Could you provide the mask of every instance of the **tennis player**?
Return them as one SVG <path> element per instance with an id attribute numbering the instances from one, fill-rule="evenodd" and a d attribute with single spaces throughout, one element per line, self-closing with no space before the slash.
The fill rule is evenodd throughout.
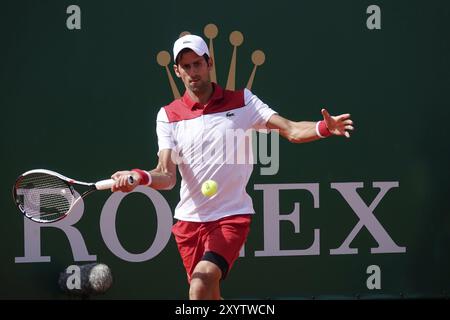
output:
<path id="1" fill-rule="evenodd" d="M 178 166 L 181 178 L 180 200 L 175 210 L 174 218 L 178 220 L 172 229 L 187 275 L 190 299 L 221 299 L 220 282 L 227 277 L 249 233 L 251 218 L 254 213 L 252 200 L 245 190 L 253 168 L 252 163 L 230 163 L 229 159 L 235 159 L 245 141 L 238 141 L 230 151 L 227 147 L 225 158 L 219 152 L 215 154 L 210 151 L 222 143 L 229 130 L 248 130 L 265 128 L 279 131 L 280 135 L 294 143 L 309 142 L 335 135 L 350 137 L 349 131 L 353 130 L 353 123 L 348 113 L 332 117 L 325 109 L 320 110 L 324 119 L 313 122 L 306 121 L 296 122 L 284 118 L 248 90 L 229 91 L 210 81 L 210 71 L 214 63 L 204 40 L 197 35 L 185 35 L 174 42 L 173 50 L 175 75 L 183 81 L 186 90 L 183 96 L 160 109 L 156 121 L 159 150 L 159 160 L 155 169 L 148 171 L 137 169 L 116 172 L 111 176 L 116 182 L 111 191 L 131 192 L 139 183 L 158 190 L 172 189 L 176 184 L 176 171 Z M 210 179 L 218 182 L 219 192 L 212 197 L 205 197 L 201 192 L 201 186 L 203 182 Z M 137 182 L 130 186 L 126 180 L 130 173 Z M 246 148 L 246 160 L 251 158 L 252 148 Z"/>

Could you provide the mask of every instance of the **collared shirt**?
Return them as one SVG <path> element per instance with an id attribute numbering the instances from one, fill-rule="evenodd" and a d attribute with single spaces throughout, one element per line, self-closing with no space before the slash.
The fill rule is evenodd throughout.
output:
<path id="1" fill-rule="evenodd" d="M 266 129 L 266 123 L 275 112 L 247 89 L 236 91 L 223 90 L 220 86 L 214 84 L 214 92 L 206 105 L 202 105 L 192 100 L 186 91 L 183 97 L 160 109 L 157 116 L 157 131 L 159 150 L 172 149 L 177 156 L 176 161 L 182 178 L 180 192 L 180 201 L 176 207 L 174 217 L 180 220 L 201 222 L 218 220 L 223 217 L 237 214 L 254 213 L 252 200 L 245 190 L 253 169 L 252 136 L 254 129 Z M 205 197 L 201 192 L 202 183 L 207 180 L 215 180 L 218 185 L 218 191 L 213 197 Z"/>

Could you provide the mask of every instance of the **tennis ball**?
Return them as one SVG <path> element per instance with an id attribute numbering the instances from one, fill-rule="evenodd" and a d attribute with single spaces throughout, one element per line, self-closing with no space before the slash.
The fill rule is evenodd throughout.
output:
<path id="1" fill-rule="evenodd" d="M 217 193 L 218 185 L 214 180 L 207 180 L 202 184 L 201 191 L 204 196 L 209 197 L 210 197 L 216 194 Z"/>

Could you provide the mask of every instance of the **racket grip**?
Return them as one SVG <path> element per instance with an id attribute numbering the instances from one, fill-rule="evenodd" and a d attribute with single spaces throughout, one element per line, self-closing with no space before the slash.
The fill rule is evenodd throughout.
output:
<path id="1" fill-rule="evenodd" d="M 95 186 L 97 190 L 107 190 L 111 188 L 115 183 L 115 180 L 111 179 L 106 179 L 108 180 L 102 180 L 95 183 Z M 134 180 L 132 176 L 130 175 L 128 178 L 128 182 L 131 186 L 134 182 Z"/>

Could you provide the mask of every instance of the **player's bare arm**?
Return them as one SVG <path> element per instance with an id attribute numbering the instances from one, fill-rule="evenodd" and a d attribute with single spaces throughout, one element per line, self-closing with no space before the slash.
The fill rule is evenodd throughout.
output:
<path id="1" fill-rule="evenodd" d="M 316 126 L 317 122 L 303 121 L 297 122 L 289 120 L 277 114 L 271 116 L 266 125 L 270 129 L 277 129 L 283 137 L 294 143 L 302 143 L 314 141 L 321 138 L 317 135 Z M 350 137 L 349 131 L 354 130 L 353 122 L 350 118 L 350 114 L 343 114 L 336 116 L 331 116 L 326 109 L 322 109 L 323 120 L 331 134 L 339 136 L 344 136 L 348 138 Z"/>
<path id="2" fill-rule="evenodd" d="M 175 186 L 176 182 L 176 165 L 173 161 L 174 157 L 172 155 L 173 151 L 170 149 L 165 149 L 160 151 L 159 156 L 159 160 L 158 164 L 156 168 L 150 171 L 152 177 L 152 181 L 151 188 L 159 190 L 170 190 Z"/>
<path id="3" fill-rule="evenodd" d="M 170 190 L 176 185 L 176 164 L 172 160 L 172 149 L 165 149 L 160 151 L 159 155 L 159 159 L 157 167 L 149 172 L 152 180 L 150 185 L 153 189 L 162 190 Z M 117 191 L 130 192 L 141 183 L 141 176 L 137 172 L 125 170 L 126 171 L 118 171 L 111 176 L 116 182 L 112 189 L 113 192 Z M 136 182 L 131 186 L 127 181 L 129 174 L 133 177 Z"/>

